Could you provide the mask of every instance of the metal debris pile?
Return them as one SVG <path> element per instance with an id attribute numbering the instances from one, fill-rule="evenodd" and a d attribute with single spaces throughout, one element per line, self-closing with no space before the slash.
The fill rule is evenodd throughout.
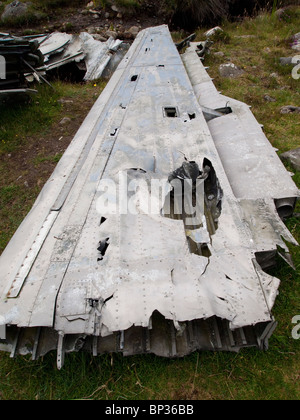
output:
<path id="1" fill-rule="evenodd" d="M 44 65 L 37 69 L 39 73 L 46 74 L 53 70 L 74 62 L 78 69 L 84 71 L 83 80 L 87 81 L 99 79 L 111 62 L 113 57 L 118 51 L 123 43 L 121 40 L 115 40 L 112 36 L 105 42 L 98 41 L 90 34 L 83 32 L 78 35 L 73 35 L 65 33 L 56 32 L 49 35 L 45 36 L 40 44 L 40 50 L 44 57 Z M 121 53 L 119 62 L 124 56 Z M 122 48 L 123 52 L 127 48 Z"/>
<path id="2" fill-rule="evenodd" d="M 51 34 L 43 35 L 16 37 L 6 34 L 0 34 L 0 56 L 4 57 L 6 68 L 5 78 L 0 80 L 0 96 L 5 97 L 20 93 L 27 94 L 36 93 L 34 89 L 29 89 L 29 84 L 35 81 L 48 83 L 47 78 L 51 76 L 53 70 L 57 70 L 72 63 L 76 67 L 68 70 L 70 74 L 77 70 L 81 74 L 82 80 L 87 81 L 99 79 L 101 77 L 109 77 L 121 60 L 128 49 L 129 45 L 120 40 L 115 40 L 112 36 L 105 42 L 101 42 L 93 38 L 93 36 L 85 32 L 75 35 L 64 33 L 56 32 Z"/>
<path id="3" fill-rule="evenodd" d="M 37 40 L 24 37 L 13 37 L 8 34 L 0 34 L 0 56 L 2 57 L 4 69 L 3 74 L 0 79 L 0 98 L 3 100 L 13 94 L 15 95 L 36 93 L 36 91 L 28 88 L 28 84 L 26 78 L 26 74 L 33 68 L 43 66 L 44 58 L 39 49 L 39 44 Z"/>

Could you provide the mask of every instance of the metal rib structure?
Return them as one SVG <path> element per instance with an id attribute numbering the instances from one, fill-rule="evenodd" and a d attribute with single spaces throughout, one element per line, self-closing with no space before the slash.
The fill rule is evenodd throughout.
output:
<path id="1" fill-rule="evenodd" d="M 56 348 L 58 368 L 62 366 L 65 352 L 87 350 L 95 355 L 107 352 L 121 352 L 125 355 L 151 352 L 164 357 L 182 356 L 196 350 L 238 350 L 243 347 L 255 346 L 261 349 L 268 348 L 268 340 L 276 325 L 272 311 L 280 281 L 262 271 L 272 264 L 278 249 L 285 258 L 289 254 L 284 240 L 296 243 L 279 216 L 291 215 L 299 193 L 247 105 L 219 95 L 197 56 L 194 43 L 181 58 L 166 26 L 160 26 L 142 31 L 138 36 L 92 109 L 29 213 L 1 256 L 0 305 L 0 349 L 8 351 L 13 355 L 32 353 L 34 359 Z M 184 213 L 175 211 L 182 202 L 185 206 Z M 181 195 L 173 186 L 184 186 Z"/>

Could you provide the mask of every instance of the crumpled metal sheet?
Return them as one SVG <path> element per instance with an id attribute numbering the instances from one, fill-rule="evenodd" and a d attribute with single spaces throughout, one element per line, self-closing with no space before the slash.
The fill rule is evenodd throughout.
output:
<path id="1" fill-rule="evenodd" d="M 34 66 L 40 66 L 43 62 L 43 57 L 38 48 L 38 42 L 26 37 L 21 38 L 11 36 L 7 34 L 0 34 L 0 56 L 1 60 L 0 83 L 0 102 L 8 102 L 11 100 L 23 99 L 28 100 L 31 94 L 38 93 L 32 89 L 28 89 L 25 77 L 27 71 Z"/>
<path id="2" fill-rule="evenodd" d="M 102 75 L 105 69 L 108 65 L 111 59 L 112 55 L 116 52 L 123 41 L 119 40 L 115 40 L 112 36 L 105 42 L 101 42 L 94 39 L 89 33 L 83 32 L 79 36 L 83 44 L 83 49 L 85 52 L 85 60 L 87 68 L 87 71 L 84 77 L 84 80 L 95 80 L 99 79 Z"/>
<path id="3" fill-rule="evenodd" d="M 25 77 L 22 76 L 22 80 L 12 88 L 25 88 L 25 82 L 41 81 L 50 71 L 74 62 L 79 68 L 84 70 L 85 74 L 83 80 L 87 81 L 92 80 L 96 80 L 104 75 L 108 76 L 113 72 L 124 56 L 128 49 L 129 45 L 120 40 L 115 40 L 111 37 L 105 42 L 101 42 L 94 39 L 93 36 L 85 32 L 75 35 L 59 32 L 55 32 L 47 35 L 38 35 L 18 38 L 7 34 L 0 34 L 0 50 L 9 45 L 15 47 L 14 52 L 14 62 L 8 62 L 10 72 L 18 75 L 21 67 Z M 24 57 L 29 62 L 30 66 L 20 63 L 20 56 L 24 49 Z M 36 53 L 41 61 L 32 61 L 32 55 L 27 57 L 26 52 Z M 10 82 L 9 77 L 7 81 L 1 83 L 7 91 Z M 11 60 L 11 51 L 6 60 Z M 15 93 L 12 89 L 11 94 Z"/>
<path id="4" fill-rule="evenodd" d="M 272 312 L 280 281 L 262 270 L 269 265 L 278 248 L 288 251 L 281 237 L 295 243 L 276 211 L 276 204 L 288 199 L 288 212 L 300 193 L 282 166 L 277 165 L 276 154 L 262 134 L 261 129 L 248 109 L 236 101 L 231 100 L 232 112 L 206 121 L 201 106 L 213 109 L 225 108 L 229 99 L 221 97 L 215 89 L 194 50 L 181 58 L 165 25 L 141 31 L 92 109 L 40 194 L 35 205 L 18 230 L 1 256 L 0 307 L 0 325 L 6 325 L 0 341 L 0 349 L 10 351 L 11 355 L 32 353 L 34 359 L 56 348 L 58 368 L 62 366 L 65 352 L 87 350 L 95 355 L 108 351 L 119 351 L 126 355 L 151 352 L 168 357 L 182 356 L 198 349 L 236 351 L 243 347 L 267 348 L 269 338 L 276 325 Z M 183 162 L 193 165 L 195 178 L 203 182 L 203 190 L 196 197 L 205 210 L 190 226 L 185 217 L 166 217 L 164 203 L 172 191 L 168 180 L 175 178 L 185 179 Z M 127 198 L 134 211 L 127 213 L 122 206 L 108 213 L 99 205 L 104 181 L 114 183 L 118 191 L 131 185 L 135 194 L 135 200 L 128 194 Z M 242 146 L 238 153 L 230 143 L 234 138 L 247 143 L 247 135 L 256 140 L 259 162 L 265 150 L 269 159 L 265 165 L 257 165 L 258 175 L 250 165 L 257 152 L 254 146 L 247 156 Z M 224 121 L 223 135 L 242 162 L 245 157 L 244 173 L 238 177 L 226 152 L 222 152 L 222 138 L 218 131 Z M 156 211 L 146 211 L 149 195 Z M 250 183 L 262 182 L 265 188 L 259 189 Z M 278 173 L 271 172 L 271 164 L 274 160 Z M 114 204 L 114 195 L 108 195 L 108 203 Z M 197 177 L 195 162 L 202 173 Z"/>
<path id="5" fill-rule="evenodd" d="M 96 80 L 100 78 L 113 57 L 123 42 L 120 40 L 115 40 L 111 37 L 105 42 L 101 42 L 93 38 L 93 36 L 86 32 L 83 32 L 78 35 L 73 35 L 65 33 L 55 32 L 49 36 L 40 43 L 40 49 L 45 58 L 45 65 L 37 70 L 47 72 L 61 66 L 73 62 L 79 63 L 82 62 L 86 65 L 86 73 L 83 80 Z"/>

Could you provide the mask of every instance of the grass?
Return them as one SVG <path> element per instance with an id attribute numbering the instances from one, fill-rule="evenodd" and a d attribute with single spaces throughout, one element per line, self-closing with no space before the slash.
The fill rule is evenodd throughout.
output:
<path id="1" fill-rule="evenodd" d="M 296 272 L 281 261 L 272 273 L 281 279 L 280 292 L 272 311 L 279 324 L 270 341 L 270 348 L 266 353 L 253 349 L 246 349 L 238 353 L 195 353 L 181 359 L 172 360 L 146 355 L 125 358 L 119 354 L 105 355 L 96 358 L 84 353 L 66 355 L 65 365 L 61 371 L 56 370 L 56 353 L 50 353 L 37 362 L 32 362 L 28 356 L 11 360 L 7 354 L 0 354 L 0 399 L 35 400 L 41 399 L 54 400 L 86 399 L 91 400 L 221 400 L 291 400 L 300 398 L 300 341 L 292 338 L 292 318 L 300 313 L 300 253 L 298 247 L 291 246 L 290 250 L 296 267 Z M 294 54 L 289 47 L 289 40 L 292 34 L 298 32 L 299 12 L 294 14 L 288 22 L 281 22 L 270 16 L 265 15 L 237 23 L 224 23 L 223 27 L 227 34 L 226 39 L 216 39 L 211 55 L 206 58 L 205 64 L 210 66 L 209 72 L 219 90 L 227 95 L 247 102 L 260 123 L 264 124 L 266 135 L 280 152 L 299 146 L 299 115 L 280 114 L 281 105 L 299 105 L 299 82 L 291 78 L 290 68 L 281 68 L 278 63 L 279 57 Z M 41 89 L 37 106 L 33 103 L 30 109 L 20 108 L 11 113 L 0 115 L 1 136 L 6 142 L 0 145 L 0 222 L 6 228 L 0 246 L 4 246 L 27 211 L 38 189 L 35 185 L 29 190 L 9 177 L 12 170 L 7 154 L 16 154 L 30 143 L 31 134 L 46 138 L 53 132 L 58 136 L 57 126 L 62 113 L 62 106 L 57 103 L 57 98 L 66 97 L 78 100 L 83 93 L 86 98 L 93 93 L 94 86 L 77 86 L 58 84 L 56 92 Z M 40 171 L 43 165 L 55 164 L 55 160 L 60 158 L 59 151 L 46 148 L 32 156 L 31 165 Z M 239 79 L 223 79 L 219 76 L 218 66 L 227 59 L 244 68 L 245 72 Z M 287 226 L 299 242 L 300 240 L 299 218 L 293 217 L 287 221 Z M 267 94 L 275 98 L 277 102 L 266 102 L 263 97 Z M 300 174 L 296 173 L 293 178 L 300 188 Z M 220 58 L 212 54 L 218 51 L 224 52 L 225 56 Z M 198 40 L 202 39 L 205 27 L 198 31 Z M 274 78 L 269 75 L 275 72 L 279 75 Z M 300 213 L 300 206 L 298 202 L 296 212 Z M 15 139 L 17 133 L 21 138 Z"/>
<path id="2" fill-rule="evenodd" d="M 53 82 L 54 90 L 45 85 L 39 86 L 39 92 L 28 106 L 21 105 L 0 106 L 0 253 L 2 252 L 13 234 L 32 206 L 43 185 L 47 180 L 82 121 L 104 86 L 105 82 L 91 83 L 84 85 L 58 82 Z M 69 125 L 59 125 L 60 121 L 66 116 L 71 120 Z M 58 100 L 63 98 L 68 102 L 64 103 Z"/>
<path id="3" fill-rule="evenodd" d="M 38 87 L 38 95 L 34 96 L 28 107 L 21 103 L 2 106 L 0 117 L 0 156 L 4 154 L 13 152 L 28 141 L 28 137 L 38 133 L 44 136 L 49 130 L 53 130 L 53 125 L 58 123 L 63 109 L 63 105 L 59 99 L 66 97 L 71 100 L 84 102 L 90 96 L 98 95 L 103 88 L 104 82 L 86 84 L 86 85 L 66 83 L 58 81 L 52 83 L 54 90 L 45 84 Z"/>
<path id="4" fill-rule="evenodd" d="M 279 20 L 276 16 L 262 15 L 253 20 L 249 19 L 241 23 L 225 23 L 223 27 L 225 32 L 230 38 L 229 43 L 217 40 L 213 46 L 212 54 L 208 56 L 205 62 L 210 68 L 209 72 L 218 88 L 223 93 L 245 102 L 252 106 L 252 110 L 258 121 L 263 125 L 267 136 L 271 143 L 282 152 L 299 146 L 299 118 L 292 114 L 280 114 L 280 108 L 286 105 L 299 105 L 300 99 L 299 81 L 292 78 L 292 68 L 288 66 L 282 66 L 279 61 L 280 57 L 297 55 L 295 51 L 290 48 L 293 34 L 297 33 L 300 14 L 298 7 L 297 11 L 290 12 L 289 22 Z M 230 61 L 243 69 L 245 73 L 237 79 L 224 79 L 220 77 L 218 70 L 219 64 Z M 263 98 L 267 95 L 274 98 L 275 102 L 268 102 Z M 219 50 L 224 53 L 224 58 L 213 55 Z M 203 33 L 198 33 L 199 39 Z"/>

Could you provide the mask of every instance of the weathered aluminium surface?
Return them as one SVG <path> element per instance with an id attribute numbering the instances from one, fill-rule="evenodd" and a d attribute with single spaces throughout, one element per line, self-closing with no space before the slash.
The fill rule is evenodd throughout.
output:
<path id="1" fill-rule="evenodd" d="M 107 352 L 121 352 L 125 355 L 150 352 L 167 357 L 182 356 L 196 350 L 223 350 L 236 351 L 243 347 L 255 346 L 261 349 L 268 348 L 268 340 L 276 325 L 272 312 L 280 281 L 263 271 L 273 264 L 277 253 L 289 260 L 288 249 L 284 241 L 296 242 L 281 220 L 292 214 L 299 192 L 247 105 L 219 94 L 198 57 L 195 43 L 180 57 L 166 25 L 141 31 L 87 117 L 27 216 L 1 256 L 0 303 L 0 349 L 10 352 L 11 356 L 31 353 L 34 359 L 56 349 L 58 367 L 63 366 L 65 352 L 87 350 L 95 355 Z M 174 179 L 179 185 L 190 185 L 190 199 L 183 200 L 194 215 L 191 219 L 175 211 L 183 197 L 172 189 Z M 169 199 L 170 211 L 165 207 Z"/>

